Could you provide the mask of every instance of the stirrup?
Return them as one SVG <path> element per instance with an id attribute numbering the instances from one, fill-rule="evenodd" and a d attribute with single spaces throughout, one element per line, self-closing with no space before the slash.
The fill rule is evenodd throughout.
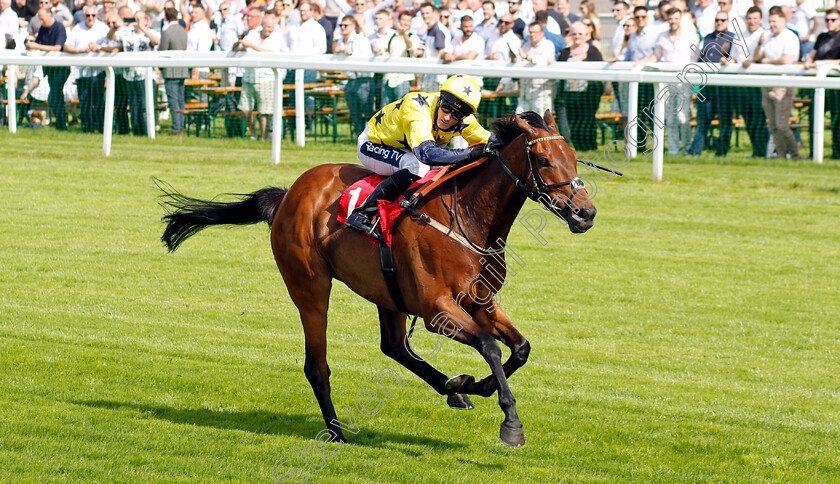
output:
<path id="1" fill-rule="evenodd" d="M 348 216 L 345 222 L 345 225 L 368 235 L 376 239 L 380 238 L 375 229 L 379 223 L 379 217 L 376 215 L 372 221 L 369 214 L 363 211 L 355 211 Z"/>

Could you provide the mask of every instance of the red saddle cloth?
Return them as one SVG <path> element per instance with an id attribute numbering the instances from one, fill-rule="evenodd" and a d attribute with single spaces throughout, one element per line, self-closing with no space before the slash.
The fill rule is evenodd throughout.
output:
<path id="1" fill-rule="evenodd" d="M 354 209 L 362 205 L 375 187 L 387 177 L 376 174 L 372 174 L 352 184 L 342 193 L 337 221 L 341 223 L 345 222 L 349 213 Z M 382 236 L 386 245 L 391 246 L 393 225 L 397 217 L 405 210 L 397 204 L 404 197 L 400 197 L 396 203 L 382 200 L 378 201 L 378 208 L 380 220 L 379 224 Z M 422 185 L 433 178 L 438 170 L 431 170 L 423 177 L 410 186 L 413 188 Z M 371 242 L 376 243 L 375 239 L 368 237 Z"/>

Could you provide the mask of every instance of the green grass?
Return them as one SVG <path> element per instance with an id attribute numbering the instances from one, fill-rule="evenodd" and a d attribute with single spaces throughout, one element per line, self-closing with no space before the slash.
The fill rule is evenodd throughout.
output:
<path id="1" fill-rule="evenodd" d="M 526 263 L 501 294 L 502 305 L 533 346 L 529 363 L 510 380 L 528 440 L 522 449 L 508 449 L 497 439 L 502 416 L 496 398 L 475 398 L 476 410 L 455 413 L 424 383 L 381 353 L 375 309 L 341 284 L 335 284 L 330 311 L 330 354 L 334 404 L 348 406 L 382 368 L 393 367 L 406 382 L 373 418 L 355 413 L 360 432 L 318 471 L 310 471 L 310 482 L 840 482 L 840 382 L 840 304 L 836 293 L 840 272 L 840 165 L 730 158 L 666 159 L 664 183 L 650 182 L 650 159 L 629 163 L 624 179 L 598 183 L 596 224 L 588 234 L 573 235 L 555 220 L 544 230 L 545 248 L 518 225 L 508 242 Z M 273 463 L 312 443 L 324 424 L 303 371 L 303 337 L 298 318 L 274 263 L 265 226 L 207 229 L 169 255 L 159 243 L 161 210 L 152 178 L 157 176 L 193 197 L 249 192 L 267 185 L 290 185 L 306 168 L 321 162 L 353 162 L 353 145 L 315 144 L 304 150 L 285 142 L 281 166 L 269 165 L 269 146 L 243 141 L 116 137 L 111 158 L 101 157 L 101 137 L 43 132 L 0 133 L 0 410 L 0 482 L 88 481 L 270 481 Z M 477 352 L 449 341 L 431 362 L 447 374 L 489 372 Z M 432 334 L 417 335 L 421 349 L 432 348 Z"/>

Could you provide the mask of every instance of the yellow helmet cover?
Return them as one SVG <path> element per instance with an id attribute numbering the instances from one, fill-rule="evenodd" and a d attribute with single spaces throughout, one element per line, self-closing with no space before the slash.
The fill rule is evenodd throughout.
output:
<path id="1" fill-rule="evenodd" d="M 467 75 L 459 74 L 449 77 L 440 87 L 441 99 L 449 103 L 465 116 L 476 112 L 480 103 L 481 97 L 481 90 L 478 83 L 474 77 Z M 444 94 L 449 93 L 451 96 Z"/>

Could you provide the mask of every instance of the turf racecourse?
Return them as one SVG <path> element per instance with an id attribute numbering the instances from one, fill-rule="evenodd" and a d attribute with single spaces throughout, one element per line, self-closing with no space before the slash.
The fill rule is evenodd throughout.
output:
<path id="1" fill-rule="evenodd" d="M 421 381 L 380 352 L 375 308 L 336 282 L 330 310 L 329 346 L 334 400 L 341 416 L 381 369 L 392 367 L 405 381 L 374 417 L 354 412 L 359 433 L 347 435 L 353 444 L 325 459 L 311 449 L 323 422 L 303 370 L 303 338 L 298 317 L 272 259 L 266 225 L 207 229 L 170 256 L 159 243 L 161 210 L 151 178 L 157 176 L 193 197 L 249 192 L 267 185 L 287 185 L 314 163 L 354 161 L 352 145 L 314 144 L 305 150 L 284 143 L 282 165 L 270 166 L 268 146 L 244 141 L 116 138 L 111 158 L 100 156 L 101 137 L 57 134 L 50 131 L 0 134 L 0 425 L 0 482 L 100 481 L 135 482 L 271 482 L 274 463 L 289 457 L 282 470 L 307 466 L 296 453 L 309 447 L 309 482 L 837 482 L 840 475 L 840 382 L 840 304 L 837 293 L 840 270 L 840 164 L 738 159 L 666 159 L 664 183 L 650 182 L 650 159 L 629 163 L 624 179 L 598 183 L 596 224 L 590 232 L 575 236 L 553 219 L 544 230 L 545 247 L 519 225 L 508 242 L 525 263 L 501 293 L 501 304 L 533 346 L 529 363 L 510 379 L 528 442 L 522 449 L 508 449 L 497 439 L 502 416 L 496 398 L 475 398 L 476 410 L 457 413 Z M 431 362 L 445 373 L 485 376 L 489 370 L 475 351 L 448 341 Z M 421 351 L 433 348 L 433 336 L 423 331 L 416 339 Z"/>

